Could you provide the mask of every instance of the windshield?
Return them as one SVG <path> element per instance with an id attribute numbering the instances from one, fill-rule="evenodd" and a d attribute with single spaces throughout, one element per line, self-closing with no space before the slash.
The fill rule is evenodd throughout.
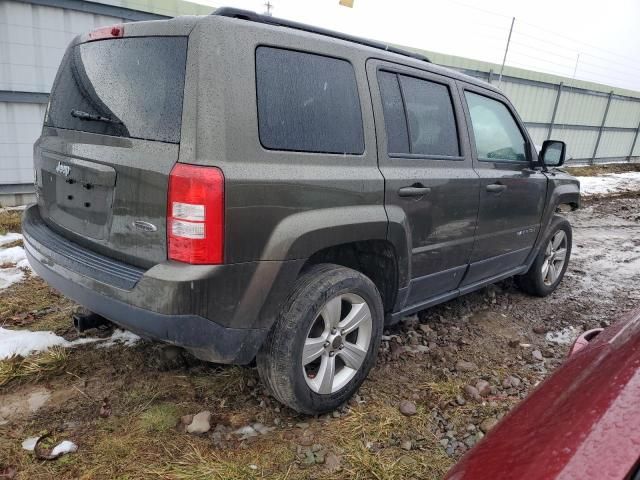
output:
<path id="1" fill-rule="evenodd" d="M 174 143 L 179 143 L 180 135 L 187 43 L 187 37 L 134 37 L 91 42 L 77 45 L 68 49 L 64 57 L 52 91 L 49 108 L 44 123 L 49 126 L 122 137 L 128 137 Z"/>

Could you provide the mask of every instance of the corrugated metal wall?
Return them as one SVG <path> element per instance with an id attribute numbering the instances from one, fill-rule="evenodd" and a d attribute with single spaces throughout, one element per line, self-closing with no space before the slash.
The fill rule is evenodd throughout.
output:
<path id="1" fill-rule="evenodd" d="M 14 101 L 0 101 L 0 178 L 0 184 L 11 185 L 31 183 L 33 179 L 32 166 L 32 151 L 34 142 L 40 134 L 46 104 L 23 100 L 20 92 L 49 94 L 59 64 L 69 42 L 77 35 L 100 26 L 123 22 L 122 18 L 101 15 L 16 1 L 0 1 L 0 91 L 10 94 Z"/>
<path id="2" fill-rule="evenodd" d="M 25 184 L 33 182 L 32 155 L 34 141 L 39 135 L 42 128 L 42 121 L 46 105 L 37 104 L 0 102 L 0 178 L 2 183 L 11 184 Z"/>

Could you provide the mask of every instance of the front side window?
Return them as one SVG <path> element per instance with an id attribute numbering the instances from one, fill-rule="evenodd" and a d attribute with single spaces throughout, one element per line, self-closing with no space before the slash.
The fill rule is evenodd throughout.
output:
<path id="1" fill-rule="evenodd" d="M 348 61 L 315 54 L 269 47 L 259 47 L 256 51 L 256 78 L 259 136 L 262 144 L 266 149 L 339 154 L 362 154 L 364 150 L 364 137 L 361 111 L 354 69 Z"/>
<path id="2" fill-rule="evenodd" d="M 467 91 L 465 95 L 471 119 L 478 159 L 488 161 L 510 161 L 519 162 L 526 161 L 526 141 L 509 110 L 503 103 L 487 97 Z"/>

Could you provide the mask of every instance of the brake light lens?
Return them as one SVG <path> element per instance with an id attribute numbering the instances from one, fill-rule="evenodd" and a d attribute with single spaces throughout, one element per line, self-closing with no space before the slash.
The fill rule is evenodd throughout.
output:
<path id="1" fill-rule="evenodd" d="M 177 163 L 172 170 L 169 178 L 167 228 L 168 255 L 169 259 L 192 264 L 219 264 L 223 263 L 224 241 L 224 177 L 221 170 L 215 167 L 206 167 Z"/>
<path id="2" fill-rule="evenodd" d="M 123 37 L 124 33 L 124 25 L 113 25 L 111 26 L 102 27 L 92 31 L 88 34 L 89 40 L 96 40 L 110 38 L 116 38 Z"/>

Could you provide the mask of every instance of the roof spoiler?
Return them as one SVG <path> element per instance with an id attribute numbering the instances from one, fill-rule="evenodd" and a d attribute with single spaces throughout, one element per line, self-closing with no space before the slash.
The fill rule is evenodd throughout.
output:
<path id="1" fill-rule="evenodd" d="M 259 14 L 251 11 L 229 7 L 219 7 L 211 15 L 221 16 L 245 20 L 259 23 L 285 27 L 326 36 L 355 43 L 366 46 L 398 54 L 431 63 L 429 59 L 423 55 L 398 48 L 387 44 L 321 28 L 310 25 Z"/>

